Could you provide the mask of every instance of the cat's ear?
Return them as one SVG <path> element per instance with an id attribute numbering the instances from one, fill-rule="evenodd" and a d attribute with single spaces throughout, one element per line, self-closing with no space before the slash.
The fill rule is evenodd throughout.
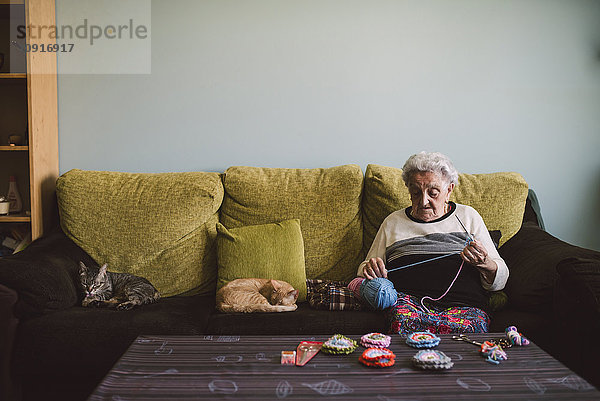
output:
<path id="1" fill-rule="evenodd" d="M 272 287 L 273 285 L 274 290 L 279 290 L 279 289 L 281 286 L 279 282 L 276 280 L 272 279 L 270 280 Z"/>
<path id="2" fill-rule="evenodd" d="M 99 274 L 102 275 L 106 274 L 107 270 L 107 265 L 106 263 L 100 267 Z"/>
<path id="3" fill-rule="evenodd" d="M 288 295 L 290 295 L 294 297 L 294 300 L 297 300 L 299 292 L 298 290 L 293 290 L 289 292 Z"/>
<path id="4" fill-rule="evenodd" d="M 82 275 L 86 274 L 88 272 L 88 268 L 81 260 L 79 263 L 79 273 Z"/>

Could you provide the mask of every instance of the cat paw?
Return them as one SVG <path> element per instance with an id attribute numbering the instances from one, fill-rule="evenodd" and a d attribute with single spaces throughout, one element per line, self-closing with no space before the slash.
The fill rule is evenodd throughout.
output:
<path id="1" fill-rule="evenodd" d="M 134 308 L 135 306 L 136 305 L 132 302 L 128 301 L 129 302 L 124 302 L 118 305 L 117 305 L 116 309 L 119 310 L 130 310 Z"/>
<path id="2" fill-rule="evenodd" d="M 100 307 L 102 304 L 101 300 L 100 302 L 99 300 L 86 298 L 82 302 L 82 306 L 85 307 Z"/>

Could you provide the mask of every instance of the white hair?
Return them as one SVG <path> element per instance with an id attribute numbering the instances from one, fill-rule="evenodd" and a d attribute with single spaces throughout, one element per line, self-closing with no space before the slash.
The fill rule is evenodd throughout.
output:
<path id="1" fill-rule="evenodd" d="M 402 178 L 406 185 L 409 186 L 409 181 L 415 173 L 422 172 L 431 172 L 439 174 L 447 183 L 448 186 L 453 182 L 456 186 L 458 183 L 458 172 L 449 158 L 443 154 L 438 152 L 427 152 L 423 151 L 409 157 L 405 163 L 402 170 Z"/>

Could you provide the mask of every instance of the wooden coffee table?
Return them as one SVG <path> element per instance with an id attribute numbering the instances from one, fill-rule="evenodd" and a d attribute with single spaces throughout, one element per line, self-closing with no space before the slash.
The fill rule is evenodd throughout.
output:
<path id="1" fill-rule="evenodd" d="M 503 399 L 591 400 L 600 398 L 599 391 L 535 345 L 507 348 L 508 359 L 497 365 L 486 362 L 478 353 L 478 346 L 452 340 L 450 335 L 440 335 L 443 341 L 435 348 L 449 355 L 454 363 L 453 369 L 444 371 L 423 371 L 412 366 L 411 359 L 418 350 L 407 346 L 399 335 L 393 335 L 390 348 L 396 355 L 396 364 L 388 368 L 370 368 L 359 363 L 358 358 L 365 348 L 359 347 L 353 354 L 341 356 L 328 355 L 320 352 L 304 367 L 280 365 L 281 350 L 295 350 L 301 340 L 325 341 L 327 336 L 300 337 L 296 336 L 142 336 L 138 337 L 91 396 L 89 400 L 182 399 L 246 399 L 257 400 L 280 399 L 357 399 L 390 401 L 394 400 Z M 501 334 L 474 334 L 469 337 L 479 341 L 501 336 Z M 358 341 L 360 336 L 347 336 Z"/>

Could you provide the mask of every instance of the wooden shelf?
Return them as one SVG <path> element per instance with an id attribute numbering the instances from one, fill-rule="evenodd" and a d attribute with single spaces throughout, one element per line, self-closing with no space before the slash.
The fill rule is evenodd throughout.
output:
<path id="1" fill-rule="evenodd" d="M 26 146 L 0 146 L 0 151 L 28 151 L 30 147 Z"/>
<path id="2" fill-rule="evenodd" d="M 27 78 L 27 74 L 25 73 L 0 73 L 0 79 L 25 79 Z"/>
<path id="3" fill-rule="evenodd" d="M 8 146 L 4 139 L 0 147 L 0 165 L 4 174 L 7 167 L 14 167 L 9 163 L 19 162 L 20 188 L 23 199 L 23 205 L 31 212 L 0 216 L 0 224 L 22 223 L 28 225 L 34 240 L 44 234 L 44 228 L 50 228 L 54 223 L 53 219 L 55 202 L 55 183 L 58 176 L 58 137 L 56 53 L 39 53 L 29 52 L 24 55 L 22 66 L 16 68 L 11 72 L 0 73 L 0 95 L 6 105 L 8 96 L 12 93 L 25 94 L 28 103 L 14 106 L 22 108 L 12 117 L 8 113 L 2 114 L 3 126 L 5 118 L 12 118 L 6 125 L 11 125 L 12 132 L 24 132 L 22 115 L 25 114 L 27 119 L 27 134 L 28 146 Z M 11 21 L 28 26 L 56 26 L 55 0 L 0 0 L 0 17 L 7 24 Z M 56 43 L 54 38 L 35 35 L 28 36 L 25 41 L 29 45 L 51 44 Z"/>
<path id="4" fill-rule="evenodd" d="M 5 215 L 0 215 L 0 222 L 12 222 L 16 223 L 21 222 L 31 222 L 31 217 L 23 213 L 19 213 L 21 214 L 12 214 L 7 216 Z"/>

